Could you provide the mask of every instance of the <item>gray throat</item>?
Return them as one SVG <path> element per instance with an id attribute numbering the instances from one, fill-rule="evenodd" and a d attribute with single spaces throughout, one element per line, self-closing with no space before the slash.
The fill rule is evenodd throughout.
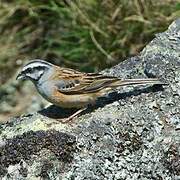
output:
<path id="1" fill-rule="evenodd" d="M 49 80 L 50 76 L 52 76 L 54 71 L 50 68 L 50 69 L 45 70 L 40 76 L 38 80 L 36 85 L 39 86 L 40 86 L 45 82 Z"/>

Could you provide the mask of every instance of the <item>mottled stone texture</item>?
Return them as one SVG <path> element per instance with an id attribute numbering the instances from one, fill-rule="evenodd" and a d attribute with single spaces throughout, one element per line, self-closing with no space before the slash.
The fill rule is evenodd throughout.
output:
<path id="1" fill-rule="evenodd" d="M 52 106 L 40 112 L 35 113 L 17 118 L 12 118 L 11 122 L 1 125 L 0 132 L 0 178 L 9 179 L 50 179 L 67 179 L 71 180 L 92 179 L 102 180 L 135 179 L 180 179 L 180 19 L 171 24 L 169 28 L 166 32 L 158 34 L 155 39 L 146 46 L 139 56 L 128 59 L 122 63 L 104 72 L 124 78 L 155 77 L 159 77 L 162 81 L 167 83 L 167 85 L 161 86 L 147 86 L 122 88 L 115 93 L 111 93 L 108 97 L 99 99 L 96 107 L 75 120 L 71 125 L 59 123 L 54 118 L 60 116 L 70 113 Z"/>

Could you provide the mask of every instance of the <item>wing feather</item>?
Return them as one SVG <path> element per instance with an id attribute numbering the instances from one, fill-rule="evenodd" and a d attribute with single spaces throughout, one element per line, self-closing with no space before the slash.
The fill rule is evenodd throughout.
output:
<path id="1" fill-rule="evenodd" d="M 56 86 L 57 86 L 59 91 L 62 93 L 70 95 L 73 94 L 79 94 L 96 92 L 106 87 L 110 84 L 114 82 L 119 81 L 119 79 L 115 77 L 110 76 L 106 76 L 98 73 L 82 73 L 78 71 L 73 70 L 66 68 L 62 68 L 64 69 L 58 70 L 59 74 L 59 76 L 58 74 L 60 80 L 58 82 L 57 80 Z"/>

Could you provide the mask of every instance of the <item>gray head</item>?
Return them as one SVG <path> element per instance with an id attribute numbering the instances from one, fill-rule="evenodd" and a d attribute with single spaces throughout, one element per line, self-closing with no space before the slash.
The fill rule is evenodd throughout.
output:
<path id="1" fill-rule="evenodd" d="M 43 60 L 35 59 L 36 60 L 32 60 L 24 66 L 18 75 L 16 79 L 18 80 L 21 79 L 23 80 L 28 79 L 34 82 L 38 81 L 43 75 L 46 72 L 53 66 L 52 64 L 47 62 Z"/>

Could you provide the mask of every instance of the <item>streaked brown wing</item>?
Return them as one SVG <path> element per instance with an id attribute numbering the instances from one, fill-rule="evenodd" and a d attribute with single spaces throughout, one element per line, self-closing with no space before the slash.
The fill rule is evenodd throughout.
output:
<path id="1" fill-rule="evenodd" d="M 107 76 L 101 74 L 95 73 L 82 73 L 74 70 L 62 68 L 61 73 L 59 70 L 59 79 L 60 79 L 56 84 L 56 85 L 61 93 L 68 94 L 79 94 L 96 92 L 106 87 L 110 84 L 114 82 L 119 81 L 119 79 L 115 77 Z"/>

